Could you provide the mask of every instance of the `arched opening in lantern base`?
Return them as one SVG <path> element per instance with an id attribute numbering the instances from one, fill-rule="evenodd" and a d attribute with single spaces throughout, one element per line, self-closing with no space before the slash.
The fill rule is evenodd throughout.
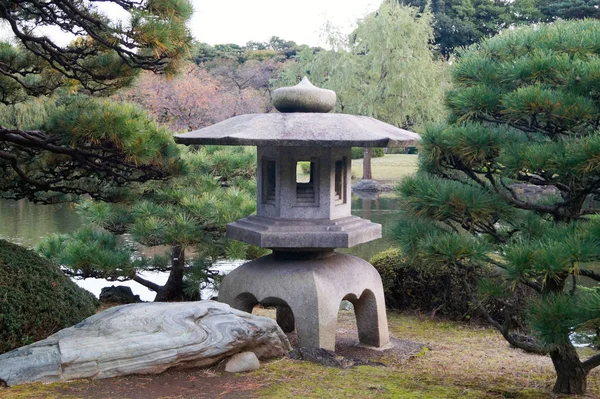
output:
<path id="1" fill-rule="evenodd" d="M 237 296 L 231 306 L 235 308 L 246 312 L 263 316 L 272 316 L 269 311 L 271 309 L 275 309 L 275 318 L 277 323 L 284 333 L 289 333 L 294 331 L 295 327 L 295 320 L 293 312 L 291 308 L 287 302 L 279 298 L 273 297 L 264 298 L 261 302 L 251 293 L 245 292 Z M 267 314 L 263 311 L 257 311 L 257 308 L 265 309 L 267 310 Z"/>

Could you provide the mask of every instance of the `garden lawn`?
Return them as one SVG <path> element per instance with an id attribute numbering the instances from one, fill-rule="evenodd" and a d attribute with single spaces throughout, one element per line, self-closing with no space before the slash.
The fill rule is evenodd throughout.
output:
<path id="1" fill-rule="evenodd" d="M 417 171 L 418 163 L 418 155 L 398 154 L 388 154 L 383 157 L 376 158 L 372 158 L 372 173 L 375 180 L 381 181 L 387 183 L 393 183 L 401 180 L 404 176 L 412 174 Z M 354 178 L 358 180 L 362 177 L 363 169 L 363 159 L 354 159 L 352 162 L 352 174 Z"/>
<path id="2" fill-rule="evenodd" d="M 408 360 L 402 360 L 388 354 L 377 360 L 387 366 L 363 366 L 347 369 L 330 368 L 315 364 L 286 358 L 263 363 L 261 370 L 234 376 L 223 371 L 223 364 L 208 370 L 169 371 L 157 376 L 140 376 L 44 385 L 34 384 L 0 390 L 0 399 L 25 398 L 154 398 L 330 398 L 459 399 L 514 398 L 518 399 L 567 398 L 571 396 L 552 396 L 551 391 L 554 380 L 553 368 L 549 357 L 528 354 L 510 347 L 495 330 L 474 325 L 435 320 L 424 317 L 388 312 L 390 332 L 393 337 L 424 343 L 428 348 Z M 596 370 L 588 378 L 588 398 L 600 398 L 600 371 Z M 352 312 L 341 311 L 338 326 L 340 330 L 354 329 L 355 321 Z M 586 348 L 584 357 L 593 352 Z"/>

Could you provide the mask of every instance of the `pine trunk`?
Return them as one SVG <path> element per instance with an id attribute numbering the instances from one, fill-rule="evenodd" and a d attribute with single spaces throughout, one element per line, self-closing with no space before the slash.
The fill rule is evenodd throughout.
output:
<path id="1" fill-rule="evenodd" d="M 363 174 L 362 179 L 372 179 L 371 156 L 371 149 L 367 147 L 364 148 L 363 157 Z"/>
<path id="2" fill-rule="evenodd" d="M 553 389 L 553 393 L 568 394 L 575 394 L 582 395 L 586 393 L 587 377 L 586 372 L 578 356 L 574 347 L 570 343 L 559 350 L 550 351 L 550 356 L 553 362 L 557 376 L 556 382 Z"/>
<path id="3" fill-rule="evenodd" d="M 183 280 L 185 264 L 185 248 L 179 245 L 172 245 L 172 261 L 170 274 L 168 279 L 164 286 L 158 291 L 154 302 L 161 302 L 180 301 L 185 300 L 184 287 Z"/>

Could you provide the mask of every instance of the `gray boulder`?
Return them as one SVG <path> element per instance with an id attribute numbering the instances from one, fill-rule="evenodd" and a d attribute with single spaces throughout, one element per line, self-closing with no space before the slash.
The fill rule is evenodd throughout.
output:
<path id="1" fill-rule="evenodd" d="M 352 188 L 353 191 L 358 191 L 377 192 L 382 191 L 382 187 L 380 183 L 375 180 L 365 179 L 358 181 Z"/>
<path id="2" fill-rule="evenodd" d="M 30 382 L 48 382 L 86 378 L 106 378 L 131 374 L 156 374 L 170 368 L 183 368 L 208 366 L 241 351 L 251 351 L 259 358 L 279 357 L 288 354 L 291 348 L 286 336 L 272 319 L 253 315 L 233 309 L 225 304 L 211 301 L 172 303 L 145 303 L 124 305 L 111 308 L 95 315 L 72 327 L 62 330 L 46 339 L 4 354 L 0 356 L 0 382 L 9 386 Z"/>

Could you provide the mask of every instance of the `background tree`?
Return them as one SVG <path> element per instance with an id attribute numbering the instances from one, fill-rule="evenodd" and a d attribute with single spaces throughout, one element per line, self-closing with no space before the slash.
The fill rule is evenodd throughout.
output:
<path id="1" fill-rule="evenodd" d="M 82 216 L 88 221 L 88 227 L 68 235 L 53 236 L 39 246 L 39 252 L 63 265 L 66 275 L 78 278 L 98 277 L 116 281 L 133 280 L 157 293 L 155 301 L 174 301 L 198 298 L 198 284 L 218 283 L 218 272 L 210 269 L 216 260 L 224 258 L 233 259 L 245 259 L 253 254 L 244 243 L 224 240 L 225 224 L 251 214 L 255 209 L 255 154 L 244 147 L 204 147 L 198 151 L 188 150 L 182 155 L 188 173 L 164 182 L 149 182 L 137 193 L 130 192 L 130 199 L 117 204 L 89 201 L 79 206 Z M 143 271 L 169 271 L 168 282 L 161 286 L 140 276 Z M 194 249 L 193 259 L 186 259 L 186 249 Z M 168 247 L 168 254 L 163 254 L 164 245 Z M 139 247 L 157 247 L 156 251 Z"/>
<path id="2" fill-rule="evenodd" d="M 543 21 L 552 21 L 558 19 L 578 19 L 591 18 L 600 19 L 600 6 L 597 0 L 574 0 L 570 1 L 560 0 L 537 0 L 537 6 L 544 17 Z"/>
<path id="3" fill-rule="evenodd" d="M 573 1 L 551 0 L 516 0 L 512 1 L 496 0 L 397 0 L 401 4 L 417 7 L 422 11 L 429 6 L 434 16 L 434 41 L 443 57 L 447 57 L 453 53 L 455 49 L 473 44 L 484 38 L 490 37 L 511 26 L 541 22 L 549 22 L 559 19 L 571 19 L 598 18 L 600 14 L 597 0 L 581 0 Z"/>
<path id="4" fill-rule="evenodd" d="M 600 353 L 582 362 L 570 340 L 571 333 L 600 320 L 600 274 L 595 263 L 600 260 L 600 221 L 587 204 L 600 191 L 600 21 L 588 20 L 581 22 L 562 22 L 506 32 L 461 52 L 452 72 L 456 89 L 447 94 L 451 125 L 431 126 L 423 137 L 419 174 L 402 182 L 400 188 L 407 214 L 396 232 L 409 262 L 425 267 L 448 268 L 462 278 L 464 289 L 476 307 L 512 346 L 551 356 L 557 375 L 554 392 L 580 394 L 586 391 L 586 375 L 600 364 Z M 518 310 L 510 295 L 517 285 L 524 285 L 536 295 L 528 303 L 528 317 L 533 336 L 526 338 L 513 322 L 512 316 Z M 491 316 L 484 305 L 491 302 L 502 308 L 503 321 Z M 481 278 L 479 287 L 468 282 L 474 275 Z M 486 280 L 490 276 L 503 279 L 504 284 Z M 589 288 L 581 287 L 585 279 Z"/>
<path id="5" fill-rule="evenodd" d="M 233 111 L 228 117 L 250 113 L 270 112 L 273 108 L 271 102 L 271 81 L 279 72 L 284 65 L 276 59 L 257 60 L 253 59 L 247 61 L 242 64 L 238 64 L 231 61 L 221 60 L 208 67 L 210 74 L 219 80 L 224 92 L 232 96 L 235 101 Z"/>
<path id="6" fill-rule="evenodd" d="M 178 75 L 170 79 L 148 72 L 142 73 L 132 87 L 121 91 L 115 96 L 120 99 L 140 104 L 152 114 L 160 124 L 165 125 L 175 131 L 186 131 L 198 129 L 221 121 L 240 114 L 269 112 L 272 108 L 269 89 L 270 77 L 280 68 L 278 63 L 270 61 L 249 61 L 240 65 L 227 60 L 223 60 L 209 71 L 202 65 L 190 64 Z"/>
<path id="7" fill-rule="evenodd" d="M 426 10 L 422 13 L 412 7 L 400 6 L 391 1 L 385 1 L 378 11 L 362 19 L 353 33 L 346 37 L 331 29 L 327 32 L 332 50 L 315 52 L 311 49 L 304 49 L 298 55 L 296 63 L 289 65 L 282 74 L 280 85 L 296 84 L 305 74 L 316 85 L 336 91 L 338 97 L 337 112 L 371 116 L 401 128 L 418 129 L 424 124 L 443 118 L 444 65 L 434 59 L 433 48 L 430 43 L 433 37 L 432 14 Z M 370 179 L 370 152 L 366 150 L 364 160 L 365 164 L 363 178 Z"/>
<path id="8" fill-rule="evenodd" d="M 302 49 L 309 46 L 305 45 L 298 45 L 293 41 L 288 41 L 273 35 L 267 42 L 248 41 L 243 47 L 236 44 L 219 44 L 212 46 L 206 43 L 196 42 L 191 45 L 191 59 L 197 64 L 208 63 L 222 59 L 232 61 L 238 64 L 242 64 L 251 59 L 259 60 L 276 59 L 280 61 L 288 60 L 292 58 Z"/>
<path id="9" fill-rule="evenodd" d="M 0 112 L 5 115 L 18 114 L 17 105 L 43 95 L 47 102 L 36 119 L 25 124 L 13 123 L 6 119 L 0 120 L 0 196 L 14 199 L 27 198 L 34 201 L 51 202 L 60 199 L 60 194 L 88 194 L 96 198 L 108 199 L 113 192 L 109 187 L 164 177 L 178 167 L 172 157 L 178 152 L 169 135 L 158 127 L 140 110 L 129 106 L 118 107 L 106 100 L 93 99 L 89 96 L 107 95 L 130 83 L 137 70 L 144 69 L 162 73 L 173 73 L 185 53 L 190 35 L 184 23 L 193 13 L 189 1 L 154 0 L 150 1 L 113 1 L 130 14 L 126 24 L 112 21 L 96 7 L 97 1 L 60 0 L 49 2 L 25 1 L 0 1 L 0 19 L 6 22 L 14 35 L 14 43 L 0 42 Z M 53 26 L 78 37 L 68 45 L 60 46 L 47 37 L 36 33 L 45 26 Z"/>

